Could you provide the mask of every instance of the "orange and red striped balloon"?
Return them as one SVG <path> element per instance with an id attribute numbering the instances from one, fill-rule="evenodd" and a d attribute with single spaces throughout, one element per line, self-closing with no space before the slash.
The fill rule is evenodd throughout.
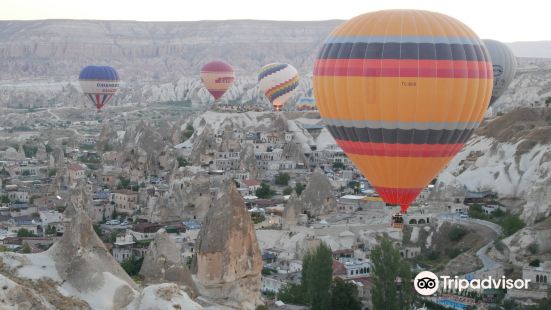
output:
<path id="1" fill-rule="evenodd" d="M 387 203 L 399 205 L 404 213 L 421 191 L 441 170 L 463 146 L 481 121 L 489 102 L 492 91 L 492 65 L 486 49 L 474 32 L 460 21 L 439 13 L 413 10 L 389 10 L 365 14 L 354 18 L 336 28 L 325 41 L 316 61 L 314 71 L 314 91 L 319 111 L 337 142 Z"/>

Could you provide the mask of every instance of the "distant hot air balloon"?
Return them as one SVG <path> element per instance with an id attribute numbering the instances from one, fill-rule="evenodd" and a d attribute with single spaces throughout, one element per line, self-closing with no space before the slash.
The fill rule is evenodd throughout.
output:
<path id="1" fill-rule="evenodd" d="M 296 105 L 296 109 L 299 111 L 313 111 L 317 109 L 316 106 L 315 99 L 310 97 L 304 97 L 300 99 L 299 100 Z"/>
<path id="2" fill-rule="evenodd" d="M 119 88 L 119 77 L 117 71 L 113 68 L 109 66 L 87 66 L 80 71 L 79 80 L 80 85 L 83 92 L 95 105 L 98 111 L 106 104 L 110 101 Z"/>
<path id="3" fill-rule="evenodd" d="M 486 39 L 483 42 L 489 53 L 492 62 L 494 79 L 492 97 L 491 96 L 490 106 L 503 94 L 513 79 L 515 75 L 517 67 L 517 61 L 511 49 L 506 45 L 498 41 Z"/>
<path id="4" fill-rule="evenodd" d="M 283 106 L 294 94 L 298 86 L 299 78 L 297 70 L 292 66 L 288 64 L 278 63 L 273 63 L 265 66 L 261 69 L 258 77 L 259 87 L 273 106 L 276 111 L 280 111 Z"/>
<path id="5" fill-rule="evenodd" d="M 216 100 L 220 99 L 224 94 L 232 85 L 235 79 L 235 74 L 234 70 L 232 66 L 222 61 L 213 61 L 208 63 L 203 66 L 200 73 L 201 79 L 204 85 L 209 92 L 214 98 Z"/>
<path id="6" fill-rule="evenodd" d="M 483 44 L 472 30 L 457 20 L 442 14 L 415 10 L 389 10 L 369 13 L 354 18 L 337 27 L 324 42 L 315 64 L 313 83 L 317 106 L 329 130 L 343 150 L 364 175 L 386 203 L 400 205 L 403 214 L 421 191 L 459 151 L 481 121 L 489 102 L 492 89 L 492 68 L 489 56 Z"/>

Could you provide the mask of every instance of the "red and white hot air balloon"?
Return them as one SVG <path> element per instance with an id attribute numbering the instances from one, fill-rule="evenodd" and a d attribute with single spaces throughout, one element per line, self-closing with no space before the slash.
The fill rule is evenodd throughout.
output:
<path id="1" fill-rule="evenodd" d="M 209 92 L 214 98 L 216 100 L 220 99 L 224 94 L 232 85 L 235 79 L 235 74 L 234 70 L 232 66 L 222 61 L 213 61 L 204 65 L 201 70 L 200 75 L 202 81 L 204 85 Z"/>

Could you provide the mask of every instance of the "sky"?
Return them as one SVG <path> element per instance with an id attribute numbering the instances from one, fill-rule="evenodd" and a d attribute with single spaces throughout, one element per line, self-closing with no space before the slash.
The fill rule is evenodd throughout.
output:
<path id="1" fill-rule="evenodd" d="M 491 38 L 506 42 L 551 40 L 551 33 L 548 21 L 551 3 L 544 0 L 454 0 L 386 0 L 382 1 L 362 0 L 151 0 L 0 0 L 0 20 L 69 19 L 133 20 L 148 21 L 183 21 L 245 19 L 274 20 L 296 20 L 300 21 L 338 19 L 348 19 L 366 12 L 388 9 L 420 9 L 440 12 L 456 18 L 468 25 L 482 38 Z"/>

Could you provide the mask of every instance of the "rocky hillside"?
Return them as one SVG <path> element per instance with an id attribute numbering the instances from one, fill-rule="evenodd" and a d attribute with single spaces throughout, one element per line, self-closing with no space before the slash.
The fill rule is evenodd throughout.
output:
<path id="1" fill-rule="evenodd" d="M 515 204 L 522 208 L 520 212 L 523 219 L 529 223 L 548 216 L 551 210 L 551 109 L 537 108 L 518 108 L 481 126 L 460 153 L 459 152 L 439 177 L 437 188 L 451 193 L 454 188 L 464 185 L 470 190 L 491 190 L 497 192 L 501 198 L 508 198 L 520 200 Z"/>

